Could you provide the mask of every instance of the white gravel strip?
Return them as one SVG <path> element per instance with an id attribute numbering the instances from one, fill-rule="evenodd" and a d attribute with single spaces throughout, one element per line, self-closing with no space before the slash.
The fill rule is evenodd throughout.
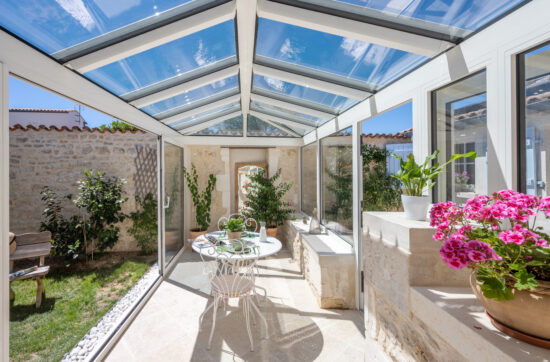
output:
<path id="1" fill-rule="evenodd" d="M 89 361 L 93 356 L 97 354 L 104 344 L 114 333 L 127 316 L 134 308 L 142 297 L 154 283 L 159 276 L 159 269 L 157 264 L 154 264 L 136 283 L 88 332 L 75 346 L 74 348 L 63 357 L 62 361 Z"/>

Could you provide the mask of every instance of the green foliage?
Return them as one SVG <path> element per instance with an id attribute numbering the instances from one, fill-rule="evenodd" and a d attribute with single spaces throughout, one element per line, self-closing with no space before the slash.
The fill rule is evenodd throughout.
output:
<path id="1" fill-rule="evenodd" d="M 144 254 L 150 254 L 157 249 L 157 202 L 154 198 L 152 193 L 148 193 L 142 200 L 139 196 L 135 196 L 136 204 L 140 206 L 140 210 L 130 213 L 130 218 L 133 222 L 133 226 L 129 229 L 129 233 L 136 239 L 138 245 Z"/>
<path id="2" fill-rule="evenodd" d="M 387 174 L 387 158 L 389 155 L 388 151 L 372 145 L 362 145 L 363 171 L 363 209 L 366 211 L 392 211 L 399 210 L 401 206 L 401 182 Z"/>
<path id="3" fill-rule="evenodd" d="M 212 174 L 210 174 L 206 188 L 201 192 L 199 191 L 198 180 L 198 174 L 195 165 L 192 163 L 192 168 L 190 173 L 184 166 L 183 170 L 187 183 L 187 185 L 191 193 L 194 206 L 195 206 L 196 222 L 200 231 L 206 231 L 211 223 L 210 210 L 212 198 L 212 193 L 216 183 L 216 177 Z"/>
<path id="4" fill-rule="evenodd" d="M 391 155 L 400 161 L 400 169 L 396 174 L 391 176 L 402 182 L 406 192 L 410 196 L 422 196 L 424 191 L 431 188 L 435 185 L 435 180 L 440 173 L 444 171 L 445 167 L 456 159 L 464 157 L 473 159 L 477 157 L 477 152 L 471 152 L 464 154 L 456 154 L 451 156 L 451 157 L 446 163 L 442 164 L 436 163 L 432 165 L 432 161 L 436 160 L 440 151 L 436 150 L 433 154 L 427 157 L 422 165 L 417 164 L 413 154 L 409 154 L 406 161 L 401 156 L 394 154 Z"/>
<path id="5" fill-rule="evenodd" d="M 325 214 L 331 217 L 332 221 L 336 221 L 342 224 L 348 224 L 352 218 L 353 210 L 353 195 L 351 150 L 349 146 L 342 146 L 332 149 L 336 151 L 335 160 L 336 164 L 334 172 L 325 167 L 325 172 L 328 177 L 326 184 L 327 190 L 331 192 L 334 198 L 325 209 Z"/>
<path id="6" fill-rule="evenodd" d="M 64 256 L 67 267 L 73 262 L 85 256 L 84 243 L 84 228 L 88 225 L 75 215 L 67 219 L 62 214 L 61 198 L 53 191 L 49 187 L 45 186 L 41 192 L 41 199 L 45 204 L 45 208 L 42 213 L 44 218 L 40 225 L 40 231 L 50 231 L 52 235 L 52 254 L 59 256 Z M 71 194 L 64 198 L 71 199 Z"/>
<path id="7" fill-rule="evenodd" d="M 176 166 L 173 171 L 172 176 L 172 182 L 170 192 L 168 196 L 170 200 L 168 208 L 165 208 L 164 212 L 166 225 L 168 227 L 172 227 L 172 218 L 177 207 L 178 203 L 180 190 L 179 177 L 179 166 Z"/>
<path id="8" fill-rule="evenodd" d="M 92 252 L 96 246 L 101 253 L 109 248 L 112 248 L 118 240 L 120 229 L 116 224 L 123 221 L 126 217 L 122 212 L 122 204 L 127 201 L 127 198 L 123 198 L 123 186 L 126 180 L 113 177 L 106 177 L 104 173 L 84 170 L 84 177 L 77 182 L 80 193 L 74 201 L 75 205 L 81 210 L 85 212 L 85 221 L 88 225 L 85 236 L 86 244 L 91 242 Z"/>
<path id="9" fill-rule="evenodd" d="M 245 231 L 244 219 L 240 218 L 235 218 L 237 219 L 229 219 L 225 224 L 223 227 L 224 230 L 230 232 L 240 232 Z"/>
<path id="10" fill-rule="evenodd" d="M 292 183 L 281 182 L 277 183 L 281 173 L 280 168 L 271 178 L 265 175 L 265 170 L 261 169 L 255 174 L 249 176 L 250 184 L 246 185 L 248 192 L 248 202 L 247 209 L 243 210 L 243 214 L 248 218 L 252 218 L 258 221 L 262 221 L 266 223 L 266 227 L 275 227 L 282 224 L 294 210 L 290 208 L 291 204 L 286 202 L 282 199 L 288 190 L 292 187 Z"/>
<path id="11" fill-rule="evenodd" d="M 137 128 L 130 125 L 120 121 L 114 120 L 109 124 L 105 125 L 102 125 L 99 127 L 101 131 L 103 131 L 107 129 L 113 132 L 117 130 L 126 131 L 126 130 L 133 131 Z"/>
<path id="12" fill-rule="evenodd" d="M 11 285 L 15 292 L 15 301 L 10 307 L 10 333 L 9 344 L 10 361 L 60 361 L 81 339 L 139 279 L 150 267 L 143 257 L 116 263 L 102 264 L 100 268 L 70 268 L 52 268 L 44 280 L 46 295 L 39 310 L 35 309 L 36 281 L 29 280 L 14 281 Z"/>

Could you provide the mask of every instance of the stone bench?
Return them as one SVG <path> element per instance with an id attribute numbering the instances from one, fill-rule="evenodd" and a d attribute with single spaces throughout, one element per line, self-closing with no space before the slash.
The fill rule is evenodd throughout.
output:
<path id="1" fill-rule="evenodd" d="M 291 252 L 293 260 L 299 263 L 301 271 L 311 288 L 320 308 L 356 309 L 355 297 L 356 285 L 356 272 L 354 252 L 352 246 L 336 235 L 330 232 L 326 235 L 312 235 L 308 234 L 309 226 L 299 221 L 287 221 L 283 228 L 282 241 Z"/>

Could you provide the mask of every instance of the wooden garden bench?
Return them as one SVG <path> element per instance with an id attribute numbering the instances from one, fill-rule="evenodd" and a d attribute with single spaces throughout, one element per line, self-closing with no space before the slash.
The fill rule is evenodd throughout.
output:
<path id="1" fill-rule="evenodd" d="M 15 294 L 11 286 L 11 282 L 16 280 L 33 279 L 37 281 L 36 308 L 39 308 L 41 304 L 43 295 L 45 294 L 43 279 L 49 271 L 50 267 L 45 265 L 45 257 L 50 255 L 51 243 L 51 233 L 48 231 L 38 233 L 29 233 L 17 235 L 15 240 L 16 244 L 16 249 L 10 256 L 10 273 L 12 273 L 14 261 L 18 260 L 39 258 L 40 259 L 38 268 L 31 272 L 14 278 L 10 280 L 10 300 L 15 299 Z"/>

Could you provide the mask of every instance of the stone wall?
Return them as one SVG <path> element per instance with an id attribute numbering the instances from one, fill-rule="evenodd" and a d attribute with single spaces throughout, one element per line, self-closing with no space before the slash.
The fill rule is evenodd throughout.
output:
<path id="1" fill-rule="evenodd" d="M 217 179 L 215 191 L 212 196 L 211 219 L 210 231 L 217 230 L 217 223 L 220 218 L 235 212 L 235 163 L 248 162 L 266 162 L 271 175 L 279 168 L 281 168 L 281 181 L 293 183 L 292 187 L 285 196 L 285 200 L 292 202 L 296 210 L 299 206 L 299 147 L 251 148 L 231 148 L 219 146 L 190 145 L 185 147 L 184 154 L 186 168 L 196 165 L 199 176 L 199 184 L 204 188 L 209 174 L 215 175 Z M 187 186 L 184 196 L 190 202 L 186 202 L 185 216 L 186 224 L 192 227 L 196 227 L 195 212 Z"/>
<path id="2" fill-rule="evenodd" d="M 66 129 L 28 128 L 15 127 L 10 129 L 10 230 L 17 233 L 38 231 L 44 206 L 40 198 L 40 192 L 44 186 L 48 186 L 60 195 L 78 194 L 76 181 L 81 177 L 84 169 L 104 172 L 110 176 L 123 177 L 126 181 L 125 189 L 128 200 L 123 206 L 123 212 L 128 213 L 135 210 L 135 195 L 143 196 L 151 191 L 156 199 L 157 189 L 156 153 L 157 136 L 139 131 L 115 132 L 83 129 L 83 131 Z M 119 251 L 138 250 L 135 240 L 126 231 L 131 225 L 131 220 L 126 220 L 121 226 L 120 240 L 113 250 Z M 68 199 L 65 204 L 66 217 L 76 213 L 77 210 Z"/>
<path id="3" fill-rule="evenodd" d="M 366 336 L 376 341 L 394 361 L 462 361 L 466 359 L 443 338 L 413 313 L 411 305 L 411 286 L 468 286 L 468 274 L 466 270 L 460 271 L 452 270 L 444 265 L 439 256 L 439 245 L 432 240 L 433 230 L 427 222 L 412 221 L 404 218 L 402 213 L 367 212 L 363 214 L 362 266 L 364 273 L 364 303 Z"/>

